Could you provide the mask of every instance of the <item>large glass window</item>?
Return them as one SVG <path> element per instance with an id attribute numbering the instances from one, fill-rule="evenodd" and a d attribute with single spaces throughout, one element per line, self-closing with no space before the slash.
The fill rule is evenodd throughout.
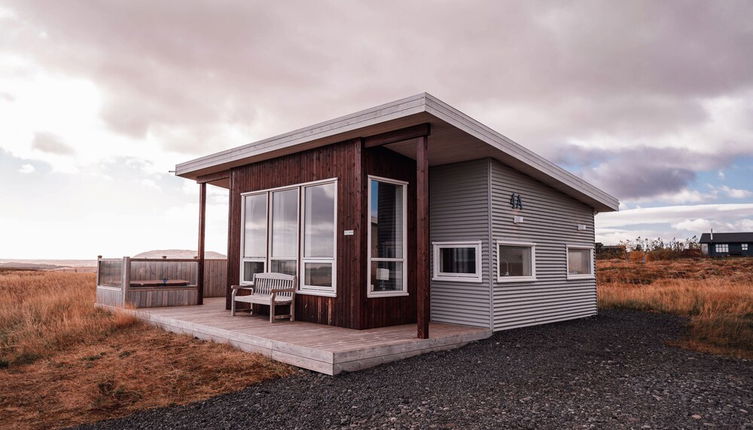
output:
<path id="1" fill-rule="evenodd" d="M 316 289 L 332 289 L 334 276 L 336 197 L 337 188 L 335 182 L 326 184 L 309 186 L 304 187 L 303 254 L 303 283 L 302 288 Z"/>
<path id="2" fill-rule="evenodd" d="M 592 247 L 567 246 L 567 271 L 568 278 L 589 278 L 593 277 L 593 274 Z"/>
<path id="3" fill-rule="evenodd" d="M 242 261 L 242 280 L 246 282 L 252 282 L 254 273 L 260 273 L 264 272 L 267 254 L 266 250 L 267 246 L 267 193 L 249 195 L 244 197 L 244 243 Z"/>
<path id="4" fill-rule="evenodd" d="M 507 242 L 497 242 L 497 278 L 498 282 L 508 282 L 531 281 L 536 279 L 535 272 L 535 245 L 531 243 Z"/>
<path id="5" fill-rule="evenodd" d="M 369 296 L 383 296 L 407 294 L 406 278 L 404 270 L 406 249 L 406 203 L 407 183 L 394 180 L 370 177 L 368 202 L 369 208 L 369 223 L 368 238 L 370 259 L 369 264 Z"/>
<path id="6" fill-rule="evenodd" d="M 298 247 L 298 202 L 299 192 L 297 188 L 283 191 L 276 191 L 271 193 L 272 203 L 272 210 L 270 215 L 271 223 L 271 253 L 270 266 L 272 272 L 297 275 Z"/>
<path id="7" fill-rule="evenodd" d="M 243 211 L 244 225 L 242 239 L 241 283 L 252 283 L 253 274 L 267 271 L 300 276 L 300 290 L 333 295 L 335 287 L 336 245 L 336 202 L 337 184 L 334 179 L 320 182 L 243 195 Z"/>
<path id="8" fill-rule="evenodd" d="M 481 242 L 435 242 L 433 245 L 433 251 L 434 273 L 433 280 L 442 281 L 481 282 L 482 278 L 481 273 Z"/>
<path id="9" fill-rule="evenodd" d="M 729 251 L 729 245 L 727 244 L 716 244 L 715 247 L 715 252 L 718 253 L 728 253 Z"/>

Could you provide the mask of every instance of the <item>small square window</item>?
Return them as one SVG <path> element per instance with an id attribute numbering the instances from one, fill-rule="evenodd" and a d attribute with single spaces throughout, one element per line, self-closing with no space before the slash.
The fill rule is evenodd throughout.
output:
<path id="1" fill-rule="evenodd" d="M 591 247 L 575 246 L 567 246 L 567 275 L 568 279 L 593 278 L 593 250 Z"/>
<path id="2" fill-rule="evenodd" d="M 535 258 L 535 244 L 531 243 L 513 242 L 497 242 L 497 282 L 504 282 L 534 281 L 536 279 Z"/>
<path id="3" fill-rule="evenodd" d="M 743 243 L 741 246 L 741 250 L 743 251 L 747 251 L 748 249 L 748 245 L 747 243 Z"/>
<path id="4" fill-rule="evenodd" d="M 482 282 L 481 265 L 481 241 L 475 242 L 437 242 L 433 243 L 434 274 L 432 280 L 443 281 L 478 282 Z"/>

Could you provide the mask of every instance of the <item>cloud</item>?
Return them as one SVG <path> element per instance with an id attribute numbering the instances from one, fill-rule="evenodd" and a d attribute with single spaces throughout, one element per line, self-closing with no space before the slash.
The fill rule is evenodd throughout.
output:
<path id="1" fill-rule="evenodd" d="M 55 134 L 39 132 L 34 135 L 32 143 L 32 148 L 41 151 L 53 154 L 64 155 L 71 155 L 75 153 L 75 150 L 61 141 Z"/>
<path id="2" fill-rule="evenodd" d="M 445 3 L 427 9 L 419 3 L 389 1 L 378 4 L 326 2 L 322 5 L 305 2 L 278 3 L 229 1 L 218 8 L 214 2 L 200 1 L 175 7 L 171 2 L 125 2 L 46 4 L 19 1 L 9 3 L 15 17 L 4 20 L 10 30 L 3 45 L 47 67 L 96 82 L 104 94 L 101 117 L 111 130 L 136 138 L 157 135 L 165 149 L 194 154 L 207 152 L 206 143 L 226 147 L 428 89 L 485 121 L 538 150 L 552 143 L 552 136 L 586 139 L 600 134 L 646 138 L 714 120 L 703 101 L 753 88 L 753 59 L 746 53 L 753 40 L 747 25 L 753 6 L 746 1 L 732 2 L 723 8 L 701 1 L 686 3 L 623 2 L 617 5 L 589 1 L 565 6 L 544 2 L 485 3 L 476 0 L 460 8 Z M 216 140 L 226 126 L 242 132 L 235 141 Z M 434 23 L 418 32 L 413 24 L 418 20 Z M 352 16 L 360 16 L 371 24 L 367 26 Z"/>
<path id="3" fill-rule="evenodd" d="M 36 170 L 34 166 L 30 164 L 26 163 L 21 166 L 18 171 L 23 174 L 30 174 L 34 172 Z"/>
<path id="4" fill-rule="evenodd" d="M 699 0 L 680 3 L 645 1 L 607 3 L 594 0 L 568 4 L 538 1 L 436 3 L 430 8 L 419 2 L 390 0 L 378 3 L 326 1 L 322 2 L 202 1 L 183 3 L 138 0 L 126 2 L 37 2 L 7 0 L 0 13 L 0 147 L 18 159 L 10 170 L 17 176 L 20 163 L 50 166 L 51 177 L 74 177 L 104 188 L 78 192 L 74 186 L 67 195 L 75 201 L 89 202 L 117 192 L 129 198 L 143 190 L 162 199 L 131 201 L 135 205 L 160 204 L 169 199 L 176 225 L 189 225 L 196 213 L 183 213 L 178 199 L 193 199 L 180 185 L 166 186 L 166 172 L 179 162 L 427 90 L 524 145 L 577 171 L 586 179 L 633 205 L 643 202 L 666 205 L 726 197 L 737 199 L 751 198 L 745 186 L 732 181 L 710 188 L 698 183 L 707 171 L 722 172 L 739 158 L 753 155 L 753 34 L 750 30 L 753 3 L 743 0 L 725 2 L 723 6 Z M 715 219 L 723 213 L 710 207 L 662 218 L 650 212 L 626 213 L 626 219 L 661 218 L 661 226 L 645 227 L 645 232 L 678 231 L 671 224 Z M 117 218 L 124 209 L 111 203 L 95 209 L 99 219 L 118 218 L 118 229 L 132 229 L 128 237 L 139 236 L 138 226 L 126 227 L 129 217 Z M 645 226 L 615 224 L 601 231 L 614 237 Z M 73 219 L 94 210 L 86 203 L 66 215 Z M 25 193 L 17 193 L 9 206 L 24 207 Z M 723 223 L 744 221 L 737 215 Z M 228 197 L 218 192 L 218 204 Z M 49 182 L 34 184 L 47 190 Z"/>
<path id="5" fill-rule="evenodd" d="M 718 189 L 724 193 L 728 196 L 732 198 L 738 199 L 742 199 L 749 198 L 753 196 L 753 192 L 748 190 L 732 188 L 725 185 L 723 185 Z"/>
<path id="6" fill-rule="evenodd" d="M 631 226 L 662 223 L 676 223 L 695 218 L 709 218 L 727 220 L 749 218 L 753 212 L 753 203 L 731 203 L 727 204 L 684 205 L 629 209 L 618 212 L 598 214 L 597 221 L 599 227 L 606 228 Z"/>
<path id="7" fill-rule="evenodd" d="M 615 213 L 604 213 L 596 216 L 596 241 L 609 244 L 615 244 L 621 241 L 633 240 L 637 237 L 660 238 L 667 240 L 676 238 L 681 240 L 695 236 L 698 238 L 704 232 L 708 232 L 712 228 L 717 232 L 753 231 L 753 203 L 739 203 L 741 204 L 685 205 L 630 209 Z"/>

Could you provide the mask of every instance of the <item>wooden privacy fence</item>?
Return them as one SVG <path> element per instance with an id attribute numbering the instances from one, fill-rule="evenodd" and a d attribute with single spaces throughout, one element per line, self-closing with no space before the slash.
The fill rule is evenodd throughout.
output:
<path id="1" fill-rule="evenodd" d="M 192 305 L 197 304 L 198 296 L 197 278 L 199 261 L 195 259 L 171 259 L 135 258 L 125 257 L 120 259 L 102 258 L 98 259 L 96 303 L 104 305 L 115 306 L 150 307 Z M 224 297 L 227 284 L 227 259 L 206 259 L 204 263 L 204 274 L 203 297 Z"/>

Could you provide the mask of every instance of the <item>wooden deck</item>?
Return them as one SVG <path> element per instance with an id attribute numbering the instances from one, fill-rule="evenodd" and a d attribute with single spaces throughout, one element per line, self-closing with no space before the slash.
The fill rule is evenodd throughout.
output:
<path id="1" fill-rule="evenodd" d="M 134 313 L 137 317 L 172 332 L 188 334 L 199 338 L 232 345 L 244 351 L 260 353 L 275 360 L 329 375 L 333 375 L 346 371 L 354 371 L 429 352 L 456 348 L 473 341 L 489 337 L 492 331 L 484 328 L 438 323 L 431 323 L 429 339 L 416 339 L 416 324 L 411 324 L 364 330 L 356 330 L 304 322 L 277 321 L 271 325 L 266 316 L 250 316 L 245 313 L 231 317 L 224 307 L 225 298 L 208 298 L 203 306 L 191 306 L 135 309 L 125 311 Z"/>

